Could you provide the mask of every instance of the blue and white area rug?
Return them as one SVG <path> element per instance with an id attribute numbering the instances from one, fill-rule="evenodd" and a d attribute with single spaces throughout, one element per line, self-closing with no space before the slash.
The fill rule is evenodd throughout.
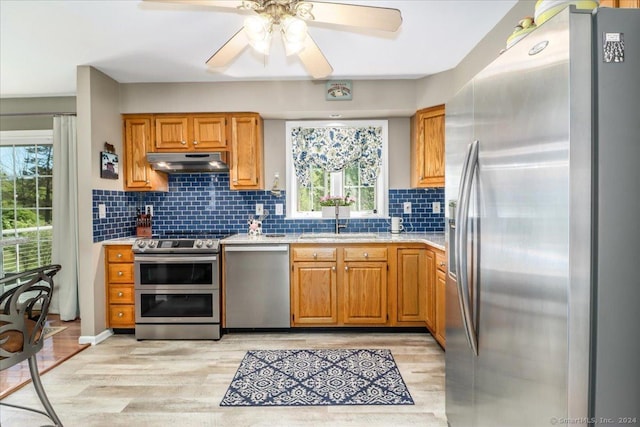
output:
<path id="1" fill-rule="evenodd" d="M 320 405 L 413 405 L 414 403 L 396 365 L 390 350 L 338 349 L 334 350 L 258 350 L 248 351 L 241 363 L 220 405 L 225 406 L 297 406 Z"/>

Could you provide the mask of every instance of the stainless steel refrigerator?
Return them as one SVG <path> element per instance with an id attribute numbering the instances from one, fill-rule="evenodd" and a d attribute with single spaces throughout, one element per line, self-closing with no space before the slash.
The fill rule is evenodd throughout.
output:
<path id="1" fill-rule="evenodd" d="M 446 413 L 452 427 L 486 427 L 570 425 L 640 425 L 640 10 L 603 8 L 593 13 L 580 11 L 568 7 L 521 40 L 478 74 L 446 106 L 446 201 L 457 205 L 447 219 L 447 249 L 449 258 L 446 294 Z"/>

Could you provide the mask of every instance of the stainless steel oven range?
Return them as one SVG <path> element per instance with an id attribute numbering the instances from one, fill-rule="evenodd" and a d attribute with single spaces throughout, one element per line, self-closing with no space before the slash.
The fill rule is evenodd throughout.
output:
<path id="1" fill-rule="evenodd" d="M 142 238 L 136 240 L 133 246 L 134 258 L 135 328 L 135 339 L 219 339 L 221 335 L 220 322 L 220 271 L 219 238 Z"/>

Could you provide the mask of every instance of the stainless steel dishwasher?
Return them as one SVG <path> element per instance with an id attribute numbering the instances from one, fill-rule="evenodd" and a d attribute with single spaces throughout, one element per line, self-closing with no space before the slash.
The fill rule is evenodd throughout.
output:
<path id="1" fill-rule="evenodd" d="M 243 244 L 239 245 L 224 245 L 225 296 L 226 328 L 290 328 L 290 323 L 289 249 L 289 245 L 277 244 L 270 245 Z"/>

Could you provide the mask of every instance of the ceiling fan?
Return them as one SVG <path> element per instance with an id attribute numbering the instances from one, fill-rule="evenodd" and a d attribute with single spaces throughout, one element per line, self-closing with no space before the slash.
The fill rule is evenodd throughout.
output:
<path id="1" fill-rule="evenodd" d="M 252 13 L 244 20 L 244 26 L 206 61 L 209 66 L 215 68 L 224 67 L 234 59 L 249 45 L 261 53 L 268 54 L 274 27 L 279 27 L 287 55 L 297 54 L 312 78 L 325 78 L 334 70 L 307 31 L 307 22 L 325 23 L 342 26 L 396 32 L 402 21 L 401 10 L 389 8 L 300 0 L 145 0 L 154 2 L 177 3 L 230 8 L 234 8 L 241 12 Z"/>

